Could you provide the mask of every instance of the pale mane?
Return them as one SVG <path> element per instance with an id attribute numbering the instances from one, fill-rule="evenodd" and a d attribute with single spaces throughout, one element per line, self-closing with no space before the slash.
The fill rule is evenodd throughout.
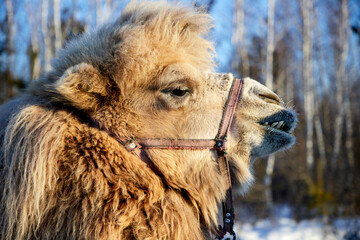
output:
<path id="1" fill-rule="evenodd" d="M 28 234 L 32 231 L 36 231 L 38 225 L 43 219 L 43 215 L 54 203 L 54 196 L 49 196 L 55 186 L 56 180 L 56 159 L 59 159 L 59 152 L 55 146 L 61 147 L 63 144 L 63 137 L 60 133 L 64 131 L 68 126 L 64 120 L 54 120 L 54 113 L 46 112 L 38 107 L 34 106 L 26 108 L 10 121 L 5 131 L 5 136 L 1 148 L 2 156 L 6 156 L 2 160 L 4 165 L 1 184 L 3 185 L 4 191 L 2 198 L 1 210 L 2 214 L 10 216 L 9 218 L 1 218 L 0 226 L 2 239 L 12 238 L 17 239 L 29 238 Z"/>

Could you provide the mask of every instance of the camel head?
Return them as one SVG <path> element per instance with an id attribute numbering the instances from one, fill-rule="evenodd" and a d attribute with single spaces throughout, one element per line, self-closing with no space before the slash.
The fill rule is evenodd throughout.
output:
<path id="1" fill-rule="evenodd" d="M 206 14 L 193 9 L 162 2 L 158 3 L 142 3 L 130 4 L 119 19 L 114 22 L 103 26 L 68 43 L 64 50 L 59 52 L 59 57 L 53 62 L 54 70 L 39 83 L 47 87 L 52 101 L 64 103 L 89 115 L 94 122 L 118 136 L 132 138 L 191 139 L 213 139 L 217 134 L 231 85 L 234 78 L 232 74 L 219 74 L 213 72 L 213 44 L 205 37 L 211 26 L 211 18 Z M 292 134 L 296 124 L 296 116 L 292 110 L 286 108 L 281 98 L 268 88 L 256 81 L 245 77 L 241 96 L 235 114 L 228 138 L 228 149 L 233 183 L 243 191 L 252 180 L 251 166 L 255 159 L 291 147 L 296 139 Z M 156 149 L 146 151 L 150 158 L 164 175 L 168 184 L 175 188 L 195 188 L 187 192 L 195 192 L 202 189 L 208 192 L 223 192 L 222 181 L 219 174 L 214 151 L 208 150 L 163 150 Z M 37 86 L 33 91 L 39 91 Z"/>
<path id="2" fill-rule="evenodd" d="M 231 184 L 224 177 L 217 156 L 221 150 L 207 149 L 142 149 L 152 165 L 130 151 L 120 139 L 213 139 L 217 136 L 223 117 L 225 107 L 234 82 L 239 83 L 232 74 L 214 72 L 214 48 L 207 36 L 212 21 L 209 15 L 199 10 L 164 1 L 156 2 L 142 2 L 132 1 L 117 20 L 70 40 L 52 62 L 53 69 L 34 82 L 26 94 L 0 107 L 0 190 L 3 195 L 0 199 L 0 238 L 13 239 L 53 238 L 88 239 L 165 239 L 203 239 L 207 234 L 205 230 L 216 232 L 218 205 L 225 197 Z M 296 124 L 296 116 L 275 93 L 255 80 L 245 77 L 226 141 L 226 149 L 229 162 L 232 185 L 243 194 L 253 180 L 251 168 L 255 159 L 291 147 L 296 139 L 292 134 Z"/>

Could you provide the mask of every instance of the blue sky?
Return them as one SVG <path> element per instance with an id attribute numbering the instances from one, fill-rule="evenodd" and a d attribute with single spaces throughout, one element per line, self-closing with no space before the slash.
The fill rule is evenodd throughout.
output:
<path id="1" fill-rule="evenodd" d="M 218 71 L 231 71 L 231 58 L 233 57 L 234 51 L 231 41 L 233 28 L 233 0 L 216 0 L 210 12 L 214 19 L 215 26 L 212 32 L 211 39 L 214 41 L 217 53 Z M 13 71 L 20 77 L 27 79 L 30 73 L 28 60 L 26 56 L 30 40 L 31 31 L 39 31 L 41 26 L 36 26 L 31 30 L 27 16 L 26 8 L 30 6 L 36 14 L 37 13 L 35 9 L 40 10 L 41 0 L 13 0 L 15 13 L 14 17 L 17 24 L 14 26 L 15 37 L 15 46 L 17 50 L 17 54 L 13 60 Z M 267 0 L 245 0 L 245 32 L 247 41 L 244 44 L 251 47 L 250 43 L 252 36 L 257 35 L 263 38 L 266 38 L 266 30 Z M 83 0 L 77 0 L 76 13 L 77 20 L 86 23 L 89 28 L 95 28 L 95 22 L 93 19 L 95 8 L 91 5 L 91 1 Z M 113 19 L 117 17 L 128 1 L 118 1 L 114 0 L 114 9 L 103 9 L 104 19 Z M 349 13 L 351 23 L 360 22 L 360 0 L 349 0 Z M 0 2 L 0 21 L 6 17 L 6 6 L 4 0 Z M 327 14 L 319 10 L 319 19 L 325 32 Z M 61 0 L 62 10 L 73 5 L 73 0 Z M 326 32 L 321 39 L 324 46 L 331 43 L 332 39 L 326 38 Z M 286 27 L 286 21 L 275 23 L 278 32 L 281 28 Z M 321 7 L 321 3 L 326 3 L 319 0 L 319 9 L 326 10 L 325 8 Z M 182 1 L 188 4 L 194 3 L 192 0 Z M 352 33 L 352 42 L 356 42 L 356 37 Z M 4 41 L 5 36 L 0 34 L 0 41 Z M 35 17 L 40 20 L 41 11 Z M 277 4 L 282 4 L 279 0 Z M 301 58 L 301 53 L 299 53 L 299 58 Z M 335 0 L 326 0 L 330 2 Z M 290 11 L 296 11 L 295 8 Z M 301 38 L 299 43 L 301 44 Z"/>

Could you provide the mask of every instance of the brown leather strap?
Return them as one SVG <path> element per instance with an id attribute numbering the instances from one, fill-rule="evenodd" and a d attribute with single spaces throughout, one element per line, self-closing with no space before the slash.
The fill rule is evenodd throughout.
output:
<path id="1" fill-rule="evenodd" d="M 243 79 L 234 79 L 233 82 L 232 86 L 229 92 L 229 96 L 226 104 L 222 119 L 216 139 L 222 139 L 226 138 L 227 135 L 230 128 L 235 111 L 239 98 L 240 97 L 243 83 Z"/>
<path id="2" fill-rule="evenodd" d="M 231 87 L 227 101 L 225 105 L 223 115 L 217 135 L 215 139 L 130 139 L 123 137 L 118 137 L 113 133 L 108 131 L 110 135 L 114 138 L 130 152 L 135 154 L 152 169 L 154 173 L 161 177 L 166 185 L 166 181 L 162 173 L 148 156 L 144 150 L 145 149 L 170 149 L 179 150 L 183 149 L 190 150 L 216 149 L 218 160 L 219 169 L 224 178 L 226 186 L 226 198 L 223 204 L 223 227 L 220 227 L 217 236 L 220 239 L 225 239 L 230 235 L 231 239 L 235 239 L 235 234 L 233 230 L 234 220 L 234 211 L 232 197 L 231 179 L 229 165 L 226 150 L 226 139 L 229 132 L 236 108 L 241 94 L 243 83 L 243 79 L 234 79 Z"/>
<path id="3" fill-rule="evenodd" d="M 218 141 L 217 145 L 221 146 L 217 148 L 218 162 L 219 168 L 222 175 L 224 179 L 226 186 L 226 197 L 224 202 L 223 200 L 223 227 L 219 227 L 218 235 L 218 239 L 224 239 L 224 236 L 227 234 L 231 235 L 233 240 L 235 240 L 236 236 L 233 230 L 235 216 L 234 211 L 232 195 L 232 188 L 230 171 L 229 166 L 226 149 L 226 139 L 231 127 L 232 122 L 234 115 L 241 93 L 243 84 L 243 80 L 235 79 L 230 90 L 228 99 L 220 126 L 217 136 Z"/>
<path id="4" fill-rule="evenodd" d="M 213 149 L 216 142 L 214 139 L 154 139 L 135 139 L 135 140 L 119 137 L 115 138 L 124 145 L 128 145 L 134 143 L 130 148 L 131 150 L 135 145 L 140 148 L 147 149 L 164 149 L 187 150 L 196 150 Z"/>
<path id="5" fill-rule="evenodd" d="M 219 227 L 218 237 L 219 239 L 223 239 L 224 235 L 227 233 L 235 235 L 234 230 L 233 232 L 234 220 L 235 216 L 234 211 L 232 193 L 231 179 L 229 166 L 227 157 L 223 155 L 222 156 L 218 156 L 218 162 L 221 173 L 224 178 L 226 186 L 226 197 L 222 204 L 223 212 L 223 227 Z"/>

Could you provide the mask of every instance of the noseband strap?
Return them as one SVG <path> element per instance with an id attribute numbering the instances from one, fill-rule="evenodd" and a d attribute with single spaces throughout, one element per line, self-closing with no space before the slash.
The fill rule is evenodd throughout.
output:
<path id="1" fill-rule="evenodd" d="M 228 159 L 226 149 L 227 136 L 229 132 L 234 115 L 236 107 L 240 98 L 243 84 L 243 79 L 238 79 L 234 78 L 224 110 L 219 129 L 215 139 L 157 139 L 153 138 L 145 139 L 130 139 L 122 137 L 119 137 L 112 133 L 108 133 L 121 144 L 130 152 L 138 156 L 141 160 L 147 164 L 150 169 L 164 180 L 164 176 L 149 157 L 145 151 L 147 149 L 163 149 L 186 150 L 202 150 L 207 149 L 212 150 L 216 150 L 217 154 L 218 163 L 220 171 L 224 178 L 226 186 L 226 198 L 223 202 L 223 227 L 219 226 L 217 234 L 217 239 L 224 239 L 235 240 L 235 234 L 233 230 L 234 220 L 234 211 L 232 197 L 231 179 Z"/>

